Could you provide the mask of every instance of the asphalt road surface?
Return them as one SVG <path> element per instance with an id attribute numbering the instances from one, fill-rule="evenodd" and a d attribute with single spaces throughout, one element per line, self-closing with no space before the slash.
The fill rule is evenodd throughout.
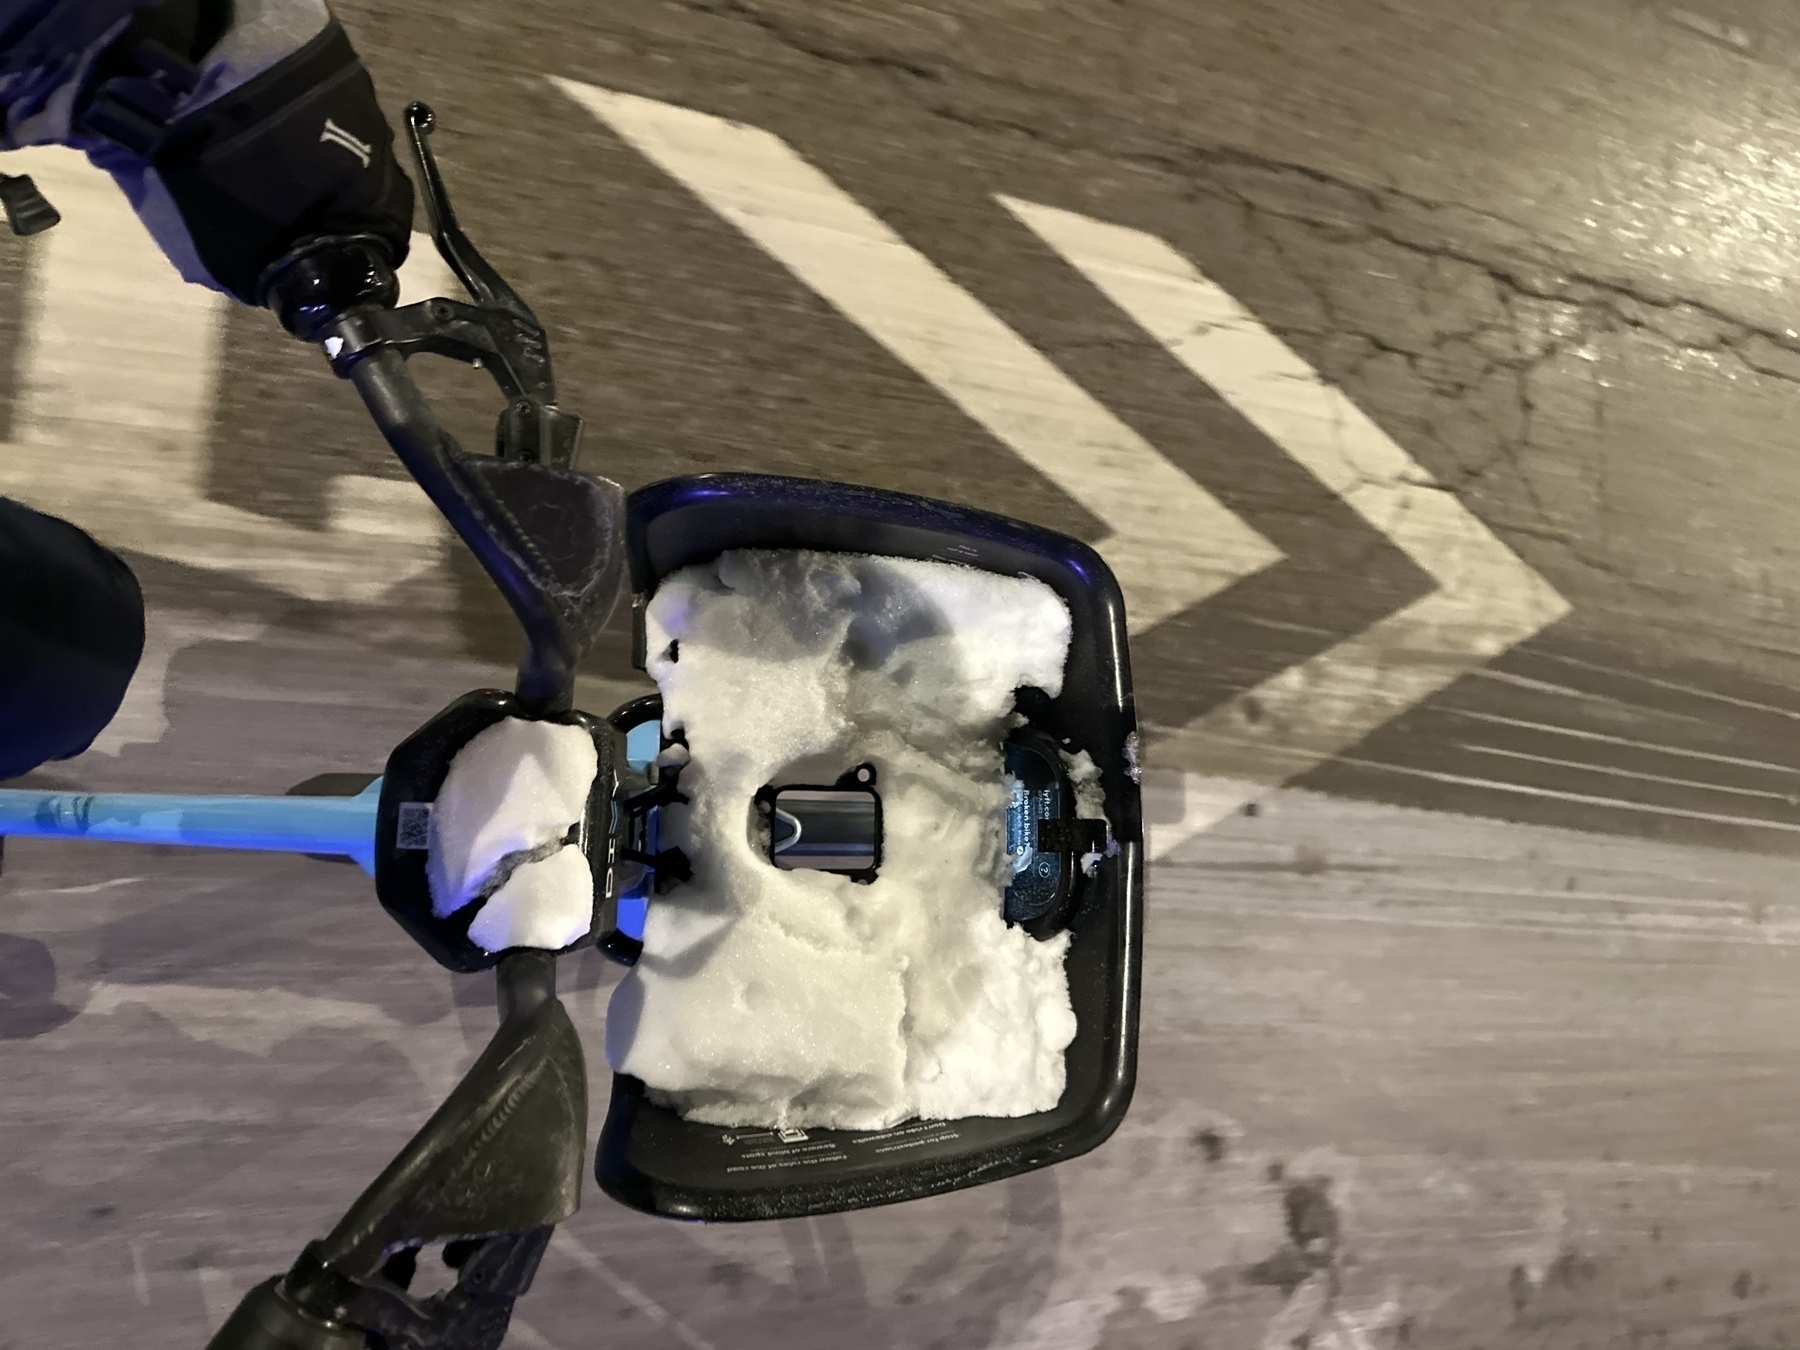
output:
<path id="1" fill-rule="evenodd" d="M 589 418 L 583 466 L 634 486 L 676 473 L 742 468 L 847 479 L 999 509 L 1093 539 L 1127 582 L 1154 831 L 1140 1091 L 1121 1133 L 1087 1159 L 957 1196 L 839 1218 L 714 1230 L 655 1223 L 595 1198 L 558 1236 L 509 1344 L 558 1347 L 1331 1347 L 1787 1346 L 1800 1336 L 1800 1159 L 1794 855 L 1800 847 L 1799 459 L 1789 449 L 1800 378 L 1800 13 L 1767 0 L 1462 4 L 976 0 L 883 6 L 777 0 L 555 4 L 342 7 L 392 109 L 424 97 L 463 222 L 549 325 L 565 402 Z M 489 982 L 445 977 L 378 911 L 359 872 L 321 862 L 15 841 L 0 894 L 0 1347 L 197 1346 L 242 1292 L 325 1227 L 449 1088 L 493 1026 Z M 0 246 L 0 490 L 67 513 L 131 556 L 154 608 L 152 646 L 124 713 L 92 752 L 28 780 L 83 788 L 277 791 L 321 771 L 363 768 L 457 692 L 505 677 L 510 623 L 315 354 L 169 278 L 106 186 L 63 158 L 30 161 L 66 220 L 36 244 Z M 641 687 L 617 627 L 590 658 L 581 705 L 602 712 Z M 564 971 L 595 1064 L 610 974 L 591 955 Z M 493 400 L 453 369 L 430 382 L 467 440 L 487 439 Z M 446 286 L 423 256 L 407 278 L 416 295 Z"/>

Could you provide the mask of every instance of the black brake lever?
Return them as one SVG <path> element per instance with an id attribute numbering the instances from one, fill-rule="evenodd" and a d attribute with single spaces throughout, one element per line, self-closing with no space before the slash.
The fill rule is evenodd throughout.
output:
<path id="1" fill-rule="evenodd" d="M 434 243 L 488 321 L 486 327 L 494 345 L 492 372 L 510 401 L 496 428 L 496 453 L 502 458 L 520 457 L 561 466 L 573 464 L 579 445 L 581 419 L 559 409 L 543 326 L 525 301 L 479 252 L 460 228 L 428 140 L 436 121 L 431 107 L 416 101 L 406 108 L 407 130 L 417 166 Z M 456 321 L 440 313 L 432 316 L 440 323 Z"/>
<path id="2" fill-rule="evenodd" d="M 336 330 L 327 340 L 327 352 L 338 375 L 348 376 L 355 364 L 378 350 L 394 350 L 405 356 L 427 351 L 478 366 L 491 375 L 509 400 L 496 425 L 495 452 L 497 458 L 572 467 L 579 449 L 582 419 L 559 408 L 545 330 L 530 307 L 480 253 L 459 226 L 428 140 L 436 117 L 427 105 L 415 102 L 406 109 L 407 127 L 435 245 L 474 302 L 437 298 L 395 310 L 383 305 L 358 307 L 333 315 Z"/>
<path id="3" fill-rule="evenodd" d="M 335 373 L 348 379 L 357 364 L 385 350 L 407 357 L 427 351 L 487 370 L 508 401 L 496 424 L 495 457 L 572 468 L 579 450 L 582 419 L 558 407 L 546 331 L 530 307 L 476 248 L 459 226 L 428 140 L 436 114 L 418 101 L 406 109 L 407 127 L 435 246 L 471 297 L 469 301 L 441 297 L 393 309 L 398 294 L 382 249 L 363 236 L 308 239 L 267 269 L 260 291 L 288 331 L 306 341 L 323 343 Z"/>
<path id="4" fill-rule="evenodd" d="M 405 111 L 407 129 L 423 189 L 428 219 L 435 244 L 472 298 L 485 307 L 508 310 L 530 324 L 537 325 L 537 318 L 519 295 L 482 256 L 460 228 L 433 154 L 427 142 L 436 122 L 434 110 L 420 102 L 412 102 Z M 554 398 L 545 370 L 546 394 Z"/>

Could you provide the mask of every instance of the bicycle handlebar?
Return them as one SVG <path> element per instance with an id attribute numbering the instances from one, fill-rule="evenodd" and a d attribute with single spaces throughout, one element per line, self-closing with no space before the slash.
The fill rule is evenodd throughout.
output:
<path id="1" fill-rule="evenodd" d="M 397 309 L 398 283 L 384 243 L 367 235 L 310 239 L 267 270 L 257 290 L 291 334 L 321 346 L 337 374 L 351 381 L 396 456 L 493 580 L 521 625 L 526 641 L 516 685 L 521 701 L 538 714 L 568 710 L 579 656 L 614 606 L 622 572 L 623 494 L 618 485 L 574 470 L 581 420 L 556 407 L 547 340 L 537 318 L 459 229 L 425 140 L 434 119 L 417 103 L 406 112 L 436 241 L 476 303 L 437 298 Z M 580 1040 L 555 993 L 555 953 L 515 949 L 495 966 L 502 1025 L 464 1079 L 324 1239 L 308 1245 L 289 1272 L 253 1288 L 209 1344 L 209 1350 L 365 1350 L 370 1341 L 393 1350 L 498 1350 L 515 1301 L 529 1286 L 552 1229 L 577 1208 L 586 1139 L 586 1073 Z M 419 351 L 448 356 L 487 369 L 507 397 L 492 456 L 467 454 L 441 424 L 407 367 Z M 459 1272 L 453 1289 L 422 1301 L 406 1293 L 420 1246 L 446 1240 L 445 1257 Z"/>
<path id="2" fill-rule="evenodd" d="M 376 351 L 351 365 L 349 377 L 390 447 L 453 529 L 467 543 L 516 616 L 527 639 L 515 690 L 529 703 L 546 711 L 565 711 L 571 702 L 580 639 L 556 611 L 541 579 L 533 575 L 519 545 L 529 546 L 529 540 L 508 541 L 505 505 L 479 476 L 479 465 L 466 455 L 437 419 L 398 350 Z"/>

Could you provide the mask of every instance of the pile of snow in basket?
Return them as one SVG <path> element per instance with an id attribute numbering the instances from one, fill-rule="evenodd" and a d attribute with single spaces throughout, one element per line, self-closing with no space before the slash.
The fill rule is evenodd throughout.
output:
<path id="1" fill-rule="evenodd" d="M 442 919 L 477 901 L 485 901 L 469 927 L 470 940 L 491 953 L 511 947 L 561 948 L 583 936 L 591 926 L 594 900 L 592 873 L 579 846 L 564 842 L 582 817 L 597 774 L 598 756 L 591 735 L 582 727 L 507 718 L 477 734 L 454 758 L 432 809 L 427 869 L 434 914 Z"/>
<path id="2" fill-rule="evenodd" d="M 608 1019 L 608 1061 L 690 1119 L 719 1124 L 878 1129 L 911 1117 L 1018 1116 L 1052 1108 L 1065 1088 L 1064 1051 L 1076 1031 L 1063 967 L 1067 935 L 1041 942 L 1003 922 L 1005 782 L 1001 748 L 1018 686 L 1060 693 L 1070 634 L 1068 607 L 1044 583 L 945 564 L 835 554 L 741 551 L 665 578 L 647 609 L 649 670 L 663 692 L 666 729 L 684 731 L 690 755 L 679 781 L 692 806 L 665 810 L 663 842 L 686 850 L 694 876 L 650 904 L 641 958 L 615 992 Z M 870 885 L 827 873 L 773 868 L 752 797 L 764 784 L 825 784 L 864 761 L 877 767 L 884 836 L 879 875 Z"/>

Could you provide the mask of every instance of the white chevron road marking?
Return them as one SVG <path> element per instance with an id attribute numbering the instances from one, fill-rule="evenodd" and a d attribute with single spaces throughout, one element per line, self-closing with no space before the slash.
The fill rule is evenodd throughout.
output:
<path id="1" fill-rule="evenodd" d="M 1185 778 L 1181 819 L 1151 831 L 1155 857 L 1290 778 L 1350 747 L 1387 721 L 1568 612 L 1567 603 L 1360 410 L 1185 258 L 1154 236 L 1056 209 L 1002 197 L 1002 203 L 1185 365 L 1435 580 L 1432 593 L 1223 704 L 1151 747 L 1207 770 Z M 1280 559 L 1278 550 L 1155 450 L 896 233 L 778 138 L 765 131 L 675 105 L 558 79 L 562 90 L 784 265 L 1001 441 L 1100 516 L 1113 531 L 1099 546 L 1124 588 L 1133 632 L 1140 632 Z"/>
<path id="2" fill-rule="evenodd" d="M 204 492 L 225 300 L 176 278 L 106 176 L 68 152 L 39 148 L 7 157 L 63 206 L 64 224 L 32 243 L 19 395 L 9 453 L 0 457 L 0 490 L 77 519 L 115 546 L 249 579 L 311 601 L 369 602 L 440 564 L 445 530 L 413 484 L 355 474 L 333 479 L 325 535 L 208 499 Z M 1377 727 L 1568 612 L 1566 603 L 1387 435 L 1188 260 L 1155 236 L 1053 208 L 1002 197 L 1014 214 L 1186 366 L 1428 573 L 1437 589 L 1350 638 L 1236 696 L 1151 747 L 1205 773 L 1187 776 L 1180 820 L 1152 830 L 1152 854 L 1158 856 L 1279 783 L 1353 746 Z M 1133 630 L 1140 632 L 1282 558 L 1276 549 L 867 209 L 770 133 L 701 112 L 560 80 L 563 90 L 780 262 L 1002 442 L 1100 517 L 1111 531 L 1098 545 L 1122 583 Z M 405 273 L 407 299 L 452 287 L 432 249 L 417 247 Z"/>
<path id="3" fill-rule="evenodd" d="M 1567 614 L 1569 604 L 1340 391 L 1328 383 L 1234 299 L 1160 238 L 1065 211 L 1004 198 L 1002 203 L 1184 364 L 1434 579 L 1437 589 L 1351 637 L 1237 695 L 1151 748 L 1207 765 L 1178 822 L 1152 829 L 1151 855 L 1159 856 L 1280 783 L 1349 748 L 1389 720 Z"/>
<path id="4" fill-rule="evenodd" d="M 558 79 L 561 89 L 780 262 L 1003 443 L 1105 522 L 1111 533 L 1097 545 L 1121 583 L 1133 631 L 1142 631 L 1281 559 L 1279 550 L 1172 463 L 889 227 L 778 138 L 766 131 L 665 103 Z"/>

